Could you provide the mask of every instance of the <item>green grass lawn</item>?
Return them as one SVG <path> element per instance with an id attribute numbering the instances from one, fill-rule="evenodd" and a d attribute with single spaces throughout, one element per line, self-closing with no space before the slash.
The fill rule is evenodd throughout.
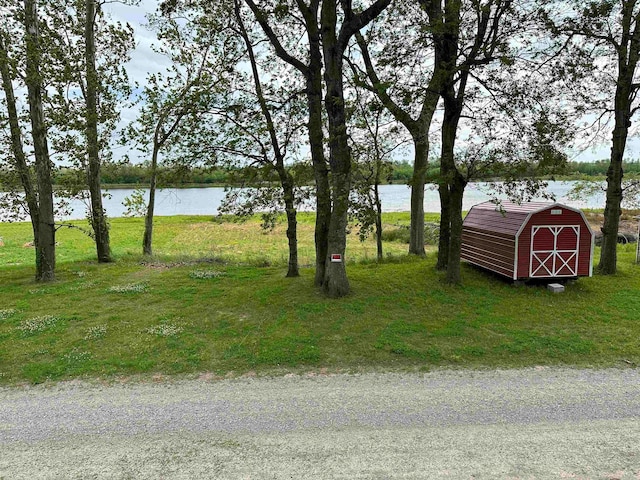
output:
<path id="1" fill-rule="evenodd" d="M 354 230 L 347 255 L 352 294 L 340 300 L 325 299 L 313 286 L 313 217 L 303 214 L 300 224 L 300 245 L 302 277 L 286 279 L 286 240 L 282 224 L 272 233 L 261 232 L 258 221 L 239 223 L 214 221 L 205 217 L 158 217 L 154 259 L 144 261 L 138 251 L 143 227 L 140 219 L 112 219 L 112 243 L 117 262 L 100 265 L 95 262 L 92 242 L 76 229 L 59 230 L 57 282 L 39 285 L 33 281 L 33 249 L 22 246 L 30 240 L 29 224 L 0 224 L 5 246 L 0 248 L 0 383 L 11 384 L 83 377 L 113 378 L 117 376 L 211 372 L 215 375 L 315 371 L 358 371 L 372 369 L 404 369 L 514 367 L 541 365 L 623 366 L 640 362 L 640 267 L 633 264 L 635 245 L 620 246 L 618 275 L 579 279 L 562 294 L 551 294 L 542 286 L 518 287 L 472 267 L 463 266 L 463 287 L 447 287 L 436 270 L 433 251 L 424 260 L 405 256 L 406 244 L 387 242 L 384 249 L 391 255 L 381 263 L 376 263 L 374 242 L 358 243 Z M 385 216 L 387 227 L 408 222 L 408 213 Z"/>

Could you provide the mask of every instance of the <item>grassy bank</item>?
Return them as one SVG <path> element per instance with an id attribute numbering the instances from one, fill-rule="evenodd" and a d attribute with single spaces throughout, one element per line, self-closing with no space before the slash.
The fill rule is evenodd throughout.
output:
<path id="1" fill-rule="evenodd" d="M 143 262 L 139 254 L 142 222 L 134 219 L 113 219 L 112 236 L 117 262 L 100 266 L 93 261 L 92 242 L 75 229 L 60 230 L 58 281 L 49 285 L 33 283 L 33 250 L 21 246 L 29 240 L 28 224 L 0 225 L 5 246 L 0 248 L 0 383 L 39 382 L 69 378 L 210 372 L 217 375 L 312 370 L 355 370 L 375 368 L 508 367 L 563 364 L 608 366 L 640 362 L 640 268 L 632 264 L 634 246 L 621 246 L 618 276 L 583 278 L 559 295 L 550 294 L 543 286 L 517 287 L 471 267 L 463 267 L 464 287 L 455 288 L 444 286 L 432 252 L 425 260 L 405 257 L 405 244 L 386 242 L 385 249 L 393 255 L 383 263 L 374 263 L 375 249 L 372 242 L 361 244 L 352 237 L 348 254 L 352 296 L 338 300 L 327 300 L 313 286 L 313 268 L 303 268 L 301 278 L 285 279 L 286 244 L 282 225 L 274 233 L 261 233 L 257 221 L 244 224 L 212 221 L 203 217 L 169 217 L 157 219 L 157 258 Z M 303 264 L 313 264 L 313 218 L 303 216 L 301 223 L 301 255 Z M 408 215 L 396 214 L 385 217 L 387 227 L 408 222 Z"/>

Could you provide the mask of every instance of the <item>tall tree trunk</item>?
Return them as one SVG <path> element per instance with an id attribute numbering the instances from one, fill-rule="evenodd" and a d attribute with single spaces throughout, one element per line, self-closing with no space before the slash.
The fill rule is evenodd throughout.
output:
<path id="1" fill-rule="evenodd" d="M 19 176 L 25 195 L 25 199 L 29 213 L 33 231 L 34 245 L 37 253 L 39 250 L 37 243 L 39 239 L 38 230 L 39 222 L 38 203 L 37 194 L 34 188 L 31 174 L 26 159 L 22 142 L 22 136 L 17 112 L 15 96 L 12 81 L 12 76 L 9 65 L 8 48 L 7 36 L 4 31 L 0 31 L 0 73 L 2 77 L 3 87 L 7 108 L 11 140 L 11 147 L 15 163 L 15 169 Z"/>
<path id="2" fill-rule="evenodd" d="M 332 208 L 328 239 L 328 254 L 323 289 L 328 296 L 334 298 L 345 296 L 351 291 L 346 272 L 345 260 L 346 236 L 351 175 L 351 155 L 347 137 L 343 82 L 343 51 L 338 42 L 336 34 L 337 15 L 335 2 L 324 1 L 322 7 L 322 34 L 325 72 L 324 76 L 326 89 L 325 104 L 329 127 L 329 160 L 332 178 Z M 332 261 L 339 255 L 340 261 Z"/>
<path id="3" fill-rule="evenodd" d="M 329 226 L 331 215 L 331 191 L 329 181 L 329 172 L 324 152 L 324 141 L 322 111 L 322 87 L 321 64 L 319 58 L 314 62 L 314 48 L 312 48 L 312 62 L 309 76 L 307 80 L 307 99 L 309 111 L 309 122 L 308 131 L 315 183 L 316 193 L 316 212 L 315 231 L 316 269 L 314 281 L 315 286 L 323 286 L 327 263 Z"/>
<path id="4" fill-rule="evenodd" d="M 321 0 L 310 0 L 308 4 L 303 1 L 296 2 L 298 9 L 304 20 L 309 48 L 309 60 L 308 64 L 293 56 L 283 48 L 277 36 L 269 24 L 267 18 L 267 13 L 259 8 L 253 0 L 245 0 L 274 48 L 278 57 L 293 66 L 305 77 L 307 101 L 309 114 L 308 134 L 316 188 L 316 215 L 315 234 L 316 262 L 315 285 L 320 286 L 324 283 L 328 245 L 329 224 L 331 216 L 331 195 L 327 163 L 324 152 L 324 140 L 322 110 L 322 51 L 318 21 L 318 12 Z"/>
<path id="5" fill-rule="evenodd" d="M 36 280 L 46 282 L 55 280 L 55 233 L 53 191 L 51 179 L 51 163 L 48 150 L 47 135 L 42 99 L 42 82 L 40 71 L 41 51 L 38 24 L 37 5 L 36 0 L 25 0 L 26 56 L 26 79 L 37 178 L 39 207 L 38 212 L 38 239 L 36 243 Z"/>
<path id="6" fill-rule="evenodd" d="M 309 43 L 310 58 L 306 75 L 307 99 L 309 114 L 308 132 L 311 157 L 313 166 L 316 192 L 316 218 L 314 235 L 316 255 L 316 270 L 314 280 L 315 286 L 322 286 L 325 276 L 327 263 L 329 226 L 331 215 L 331 191 L 329 181 L 329 171 L 324 151 L 322 76 L 322 55 L 320 37 L 316 18 L 317 12 L 317 3 L 315 7 L 304 12 L 307 23 L 307 36 Z"/>
<path id="7" fill-rule="evenodd" d="M 601 274 L 614 274 L 617 269 L 617 237 L 621 212 L 621 203 L 623 196 L 622 186 L 623 172 L 622 165 L 628 133 L 631 123 L 631 107 L 638 91 L 637 80 L 634 84 L 637 66 L 640 59 L 639 37 L 640 29 L 635 1 L 622 1 L 620 24 L 622 28 L 620 39 L 615 42 L 618 66 L 614 104 L 615 123 L 613 133 L 610 162 L 607 174 L 607 184 L 601 253 L 598 269 Z"/>
<path id="8" fill-rule="evenodd" d="M 598 271 L 602 274 L 614 274 L 617 270 L 617 240 L 621 211 L 621 202 L 623 197 L 622 186 L 623 171 L 622 164 L 627 134 L 627 127 L 621 125 L 621 121 L 626 123 L 626 117 L 622 111 L 616 115 L 616 124 L 614 128 L 610 162 L 607 172 L 607 180 L 606 199 L 604 215 L 604 222 L 602 228 L 603 237 Z M 624 117 L 620 121 L 619 117 Z"/>
<path id="9" fill-rule="evenodd" d="M 460 275 L 460 259 L 462 224 L 462 205 L 464 190 L 466 186 L 466 181 L 455 165 L 454 150 L 456 135 L 461 112 L 461 103 L 456 100 L 451 112 L 447 112 L 447 102 L 445 98 L 445 110 L 442 129 L 442 152 L 441 161 L 443 178 L 447 181 L 448 210 L 446 214 L 448 218 L 445 227 L 448 231 L 446 270 L 447 270 L 446 281 L 451 284 L 459 284 L 461 280 Z M 441 212 L 442 217 L 446 217 L 444 212 Z M 441 218 L 441 228 L 444 226 Z M 441 244 L 443 234 L 441 229 Z"/>
<path id="10" fill-rule="evenodd" d="M 440 216 L 439 231 L 438 254 L 436 268 L 438 270 L 446 270 L 448 265 L 449 253 L 450 231 L 451 231 L 450 198 L 449 183 L 445 180 L 447 173 L 441 164 L 440 173 L 440 180 L 438 185 L 438 189 L 440 204 Z"/>
<path id="11" fill-rule="evenodd" d="M 284 199 L 287 222 L 287 233 L 289 252 L 289 257 L 287 277 L 299 277 L 297 238 L 297 213 L 295 207 L 294 182 L 293 178 L 286 168 L 284 156 L 277 134 L 273 119 L 263 92 L 262 85 L 253 46 L 245 28 L 240 11 L 240 0 L 235 0 L 234 8 L 241 35 L 245 43 L 251 66 L 256 96 L 268 131 L 275 161 L 275 168 L 279 176 Z M 273 165 L 265 156 L 264 163 Z"/>
<path id="12" fill-rule="evenodd" d="M 449 254 L 446 275 L 446 282 L 452 284 L 459 284 L 461 280 L 460 264 L 462 228 L 463 221 L 462 216 L 463 195 L 467 183 L 464 177 L 457 171 L 455 171 L 450 186 L 450 229 Z"/>
<path id="13" fill-rule="evenodd" d="M 451 77 L 447 87 L 443 89 L 442 94 L 444 102 L 444 110 L 442 128 L 441 169 L 440 197 L 442 202 L 441 207 L 440 240 L 439 244 L 444 250 L 438 254 L 438 266 L 441 268 L 446 265 L 448 283 L 460 283 L 460 268 L 459 264 L 460 252 L 460 241 L 462 221 L 462 199 L 466 182 L 456 167 L 454 152 L 458 126 L 462 111 L 462 100 L 464 93 L 459 91 L 457 97 L 453 85 L 453 78 Z"/>
<path id="14" fill-rule="evenodd" d="M 374 185 L 374 193 L 375 215 L 376 215 L 375 219 L 377 256 L 378 260 L 383 260 L 382 229 L 382 207 L 379 193 L 380 175 L 379 177 L 380 166 L 378 166 L 378 171 L 376 175 L 376 181 Z"/>
<path id="15" fill-rule="evenodd" d="M 441 131 L 441 158 L 439 188 L 439 194 L 441 205 L 440 232 L 438 258 L 436 268 L 440 270 L 448 270 L 452 267 L 449 262 L 452 236 L 452 219 L 456 214 L 454 193 L 452 189 L 452 183 L 457 172 L 454 154 L 455 142 L 459 117 L 455 113 L 455 93 L 451 82 L 449 89 L 443 89 L 444 107 L 444 116 Z"/>
<path id="16" fill-rule="evenodd" d="M 621 203 L 623 196 L 622 186 L 623 170 L 622 165 L 630 123 L 630 101 L 632 77 L 621 67 L 615 98 L 615 123 L 613 132 L 610 162 L 607 172 L 607 178 L 606 201 L 604 215 L 604 221 L 602 229 L 603 234 L 601 252 L 598 270 L 601 274 L 615 274 L 617 269 L 617 240 L 621 211 Z"/>
<path id="17" fill-rule="evenodd" d="M 306 80 L 308 109 L 309 115 L 308 132 L 311 156 L 313 167 L 316 192 L 316 216 L 314 237 L 316 256 L 316 270 L 313 284 L 319 288 L 323 285 L 326 272 L 329 247 L 329 228 L 332 207 L 331 198 L 331 190 L 329 180 L 329 170 L 324 152 L 323 109 L 322 49 L 319 29 L 317 18 L 320 0 L 311 0 L 308 7 L 302 6 L 302 2 L 298 3 L 306 23 L 307 39 L 309 43 L 309 60 L 308 67 L 304 72 Z"/>
<path id="18" fill-rule="evenodd" d="M 424 242 L 424 193 L 428 163 L 429 144 L 428 133 L 421 133 L 413 138 L 415 152 L 413 174 L 411 180 L 411 213 L 409 254 L 421 256 L 425 256 Z"/>
<path id="19" fill-rule="evenodd" d="M 424 194 L 429 158 L 429 131 L 440 97 L 439 93 L 441 80 L 440 59 L 438 54 L 433 73 L 427 87 L 417 124 L 412 130 L 412 136 L 414 143 L 414 166 L 411 185 L 411 217 L 409 253 L 421 256 L 425 256 L 424 243 Z"/>
<path id="20" fill-rule="evenodd" d="M 108 225 L 102 201 L 102 196 L 100 174 L 100 165 L 98 133 L 98 119 L 97 102 L 98 78 L 95 63 L 95 23 L 96 7 L 95 0 L 86 0 L 85 43 L 86 87 L 86 133 L 88 160 L 87 179 L 91 204 L 91 223 L 94 231 L 98 262 L 108 262 L 112 261 Z"/>
<path id="21" fill-rule="evenodd" d="M 150 256 L 152 255 L 153 226 L 154 220 L 155 197 L 157 186 L 157 171 L 158 155 L 160 146 L 156 138 L 154 140 L 154 145 L 152 155 L 149 196 L 149 200 L 147 206 L 147 211 L 145 217 L 145 228 L 143 238 L 143 254 Z"/>
<path id="22" fill-rule="evenodd" d="M 356 38 L 360 47 L 368 76 L 378 98 L 394 117 L 399 122 L 411 133 L 414 144 L 414 161 L 413 174 L 410 182 L 411 190 L 411 210 L 410 233 L 409 254 L 424 256 L 424 192 L 428 165 L 429 145 L 429 130 L 439 99 L 439 95 L 441 75 L 439 71 L 440 65 L 440 59 L 437 55 L 433 74 L 428 84 L 419 116 L 415 121 L 411 115 L 391 98 L 376 73 L 364 37 L 357 32 Z"/>
<path id="23" fill-rule="evenodd" d="M 294 203 L 294 186 L 292 177 L 283 167 L 279 172 L 282 186 L 285 205 L 285 209 L 287 218 L 287 233 L 289 252 L 289 256 L 287 277 L 299 277 L 299 272 L 297 238 L 297 212 Z"/>
<path id="24" fill-rule="evenodd" d="M 350 287 L 346 272 L 345 260 L 346 240 L 346 230 L 348 219 L 347 213 L 348 209 L 348 199 L 350 191 L 350 165 L 341 171 L 334 171 L 332 168 L 333 204 L 333 208 L 329 227 L 328 246 L 329 253 L 327 260 L 325 277 L 323 287 L 326 294 L 333 299 L 347 295 L 350 291 Z M 340 261 L 330 261 L 335 254 L 340 255 Z"/>

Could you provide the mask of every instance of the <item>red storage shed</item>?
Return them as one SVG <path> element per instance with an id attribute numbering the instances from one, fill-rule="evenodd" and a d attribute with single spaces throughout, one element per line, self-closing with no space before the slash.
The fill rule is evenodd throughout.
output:
<path id="1" fill-rule="evenodd" d="M 572 278 L 580 276 L 591 276 L 594 244 L 594 234 L 584 215 L 580 210 L 556 203 L 531 202 L 520 204 L 505 202 L 499 205 L 492 202 L 486 202 L 473 206 L 463 222 L 461 259 L 515 280 L 523 280 L 539 278 Z"/>

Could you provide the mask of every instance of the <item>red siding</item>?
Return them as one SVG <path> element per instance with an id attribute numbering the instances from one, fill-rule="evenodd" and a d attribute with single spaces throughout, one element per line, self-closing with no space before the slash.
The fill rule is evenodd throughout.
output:
<path id="1" fill-rule="evenodd" d="M 522 212 L 510 212 L 500 211 L 495 204 L 485 203 L 473 207 L 464 220 L 461 253 L 461 259 L 505 276 L 512 278 L 514 273 L 515 255 L 515 235 L 527 214 Z"/>
<path id="2" fill-rule="evenodd" d="M 463 229 L 461 253 L 461 258 L 469 262 L 496 272 L 509 277 L 513 277 L 515 246 L 515 238 L 480 230 L 475 228 L 470 228 L 465 225 Z"/>

